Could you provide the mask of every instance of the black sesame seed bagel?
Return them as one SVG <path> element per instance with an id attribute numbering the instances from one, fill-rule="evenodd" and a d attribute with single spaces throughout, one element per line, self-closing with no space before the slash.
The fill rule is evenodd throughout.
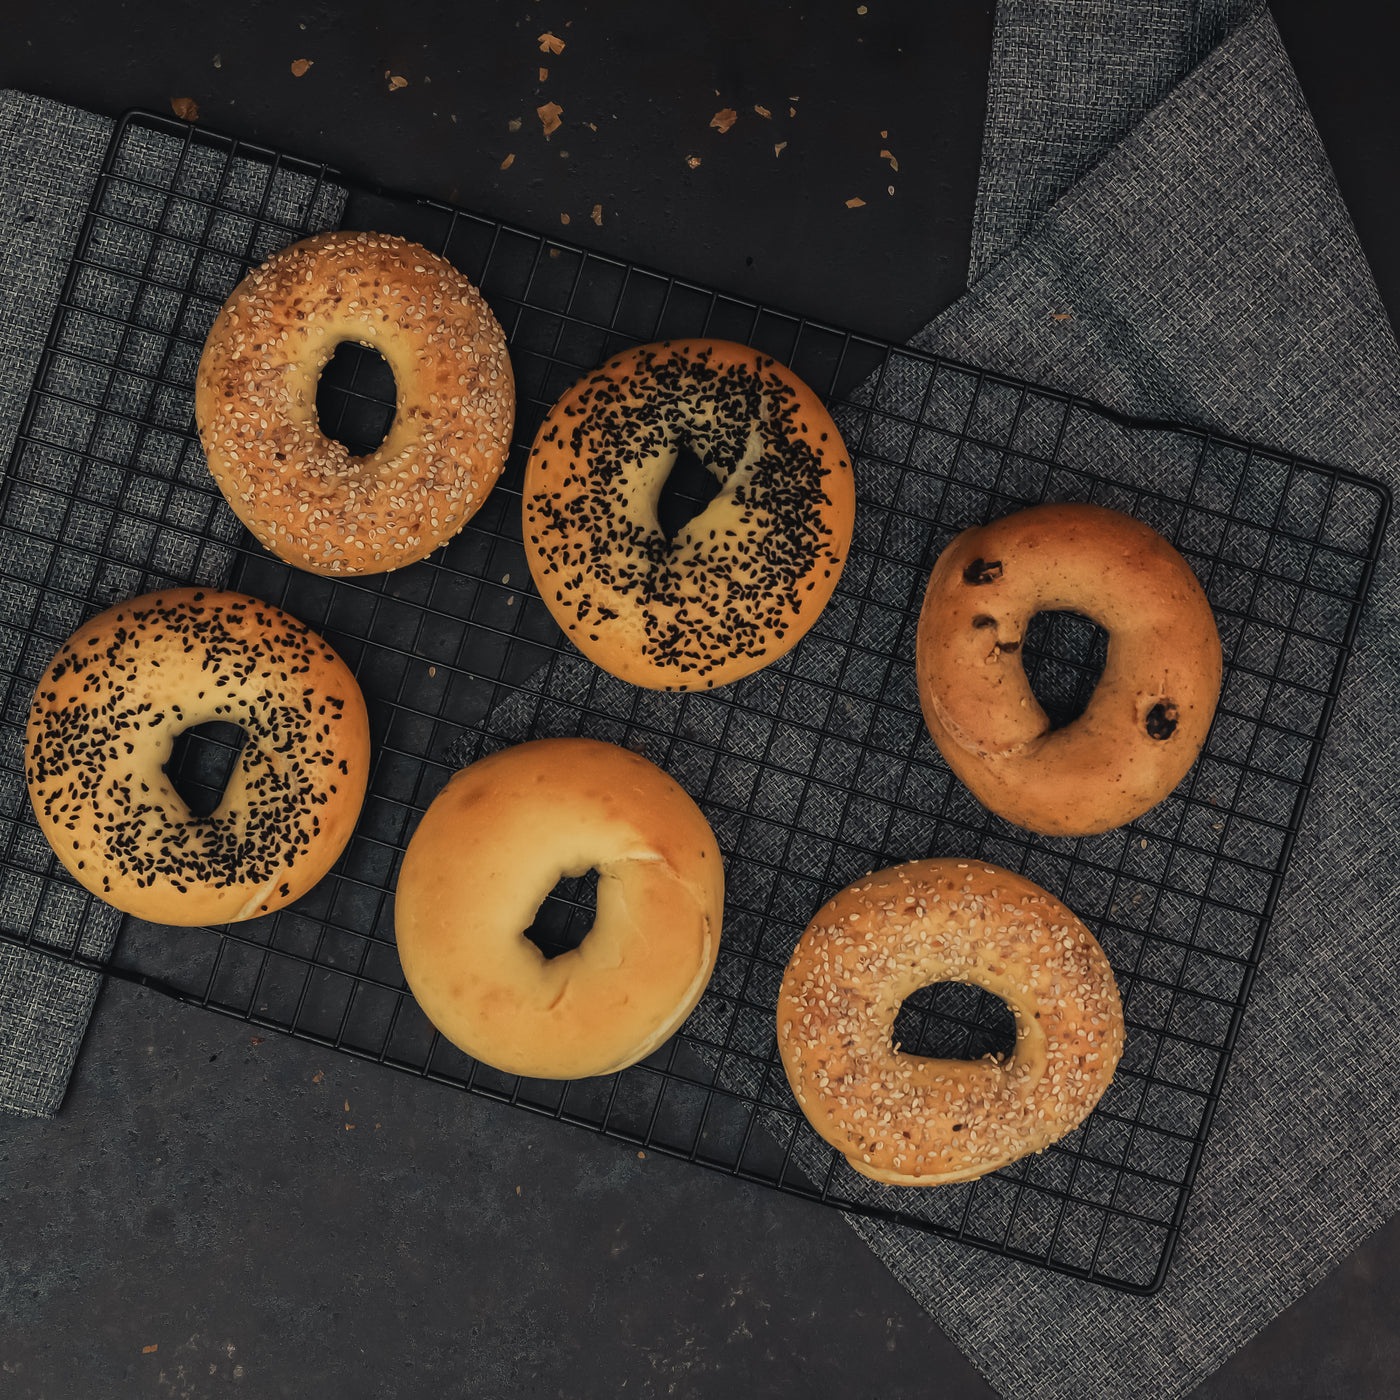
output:
<path id="1" fill-rule="evenodd" d="M 509 451 L 514 421 L 514 381 L 502 331 L 475 287 L 446 260 L 401 238 L 381 234 L 340 232 L 316 235 L 282 250 L 248 275 L 231 294 L 208 335 L 196 378 L 196 419 L 211 473 L 239 518 L 264 546 L 295 567 L 331 575 L 369 574 L 395 569 L 425 557 L 464 526 L 495 484 Z M 372 347 L 388 361 L 396 381 L 396 414 L 387 437 L 373 453 L 359 458 L 321 431 L 316 409 L 317 380 L 339 344 L 348 340 Z"/>
<path id="2" fill-rule="evenodd" d="M 530 568 L 544 601 L 571 640 L 597 665 L 628 682 L 653 689 L 689 690 L 731 683 L 777 659 L 798 643 L 831 597 L 849 550 L 855 507 L 853 473 L 837 428 L 813 392 L 776 360 L 748 347 L 724 341 L 669 341 L 634 348 L 581 379 L 556 404 L 535 437 L 524 486 L 524 537 Z M 721 483 L 718 495 L 668 541 L 656 515 L 662 489 L 682 447 L 690 448 Z"/>
<path id="3" fill-rule="evenodd" d="M 917 632 L 917 671 L 922 710 L 931 733 L 948 765 L 985 806 L 1014 824 L 1046 835 L 1096 834 L 1128 823 L 1162 801 L 1189 771 L 1207 737 L 1222 681 L 1221 647 L 1212 611 L 1198 580 L 1182 556 L 1153 529 L 1125 514 L 1084 503 L 1034 507 L 960 534 L 939 557 L 928 583 Z M 1068 610 L 1087 616 L 1109 632 L 1106 664 L 1085 712 L 1067 726 L 1055 729 L 1030 687 L 1019 650 L 1032 615 L 1042 610 Z"/>
<path id="4" fill-rule="evenodd" d="M 791 957 L 781 986 L 777 1015 L 778 1047 L 791 1086 L 811 1126 L 862 1174 L 895 1185 L 929 1185 L 970 1180 L 1048 1146 L 1081 1123 L 1107 1089 L 1122 1053 L 1125 1035 L 1121 1004 L 1109 964 L 1093 935 L 1066 906 L 1038 886 L 1008 870 L 969 861 L 930 858 L 877 872 L 842 891 L 818 912 Z M 1016 1045 L 1010 1056 L 987 1056 L 975 1061 L 930 1058 L 902 1052 L 892 1037 L 898 1009 L 911 992 L 941 981 L 982 986 L 1007 1003 L 1016 1021 Z"/>
<path id="5" fill-rule="evenodd" d="M 67 870 L 92 893 L 129 914 L 165 925 L 199 925 L 246 919 L 280 908 L 306 893 L 329 870 L 351 835 L 364 796 L 369 762 L 369 729 L 361 691 L 345 664 L 322 639 L 288 614 L 241 593 L 183 589 L 144 595 L 104 612 L 80 628 L 60 649 L 37 686 L 26 733 L 26 776 L 31 803 L 44 834 Z M 176 736 L 188 728 L 214 720 L 239 724 L 248 735 L 220 803 L 208 817 L 195 818 L 164 774 Z"/>

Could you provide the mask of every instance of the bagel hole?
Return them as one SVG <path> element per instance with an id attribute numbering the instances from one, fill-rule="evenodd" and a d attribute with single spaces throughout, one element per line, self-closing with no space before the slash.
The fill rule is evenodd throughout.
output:
<path id="1" fill-rule="evenodd" d="M 902 1053 L 933 1058 L 975 1060 L 989 1054 L 1008 1056 L 1014 1052 L 1017 1038 L 1014 1016 L 1005 1002 L 980 987 L 954 982 L 941 982 L 920 988 L 903 1001 L 894 1023 L 893 1039 Z"/>
<path id="2" fill-rule="evenodd" d="M 537 946 L 548 960 L 579 947 L 592 927 L 596 916 L 597 870 L 591 870 L 580 876 L 566 876 L 560 879 L 541 905 L 531 926 L 525 930 L 525 937 Z"/>
<path id="3" fill-rule="evenodd" d="M 706 458 L 699 453 L 688 439 L 679 439 L 676 457 L 658 498 L 657 509 L 658 524 L 669 546 L 688 522 L 700 514 L 719 493 L 722 484 L 713 471 L 705 465 Z"/>
<path id="4" fill-rule="evenodd" d="M 184 729 L 174 740 L 171 754 L 163 769 L 171 785 L 186 804 L 194 818 L 202 819 L 211 815 L 220 803 L 247 737 L 246 732 L 237 724 L 221 721 L 212 721 Z"/>
<path id="5" fill-rule="evenodd" d="M 397 403 L 396 382 L 388 362 L 376 350 L 353 341 L 342 341 L 323 370 L 317 387 L 316 408 L 321 431 L 328 437 L 341 442 L 352 456 L 366 456 L 378 449 L 388 435 L 395 416 Z"/>
<path id="6" fill-rule="evenodd" d="M 1055 728 L 1064 728 L 1084 712 L 1103 671 L 1107 655 L 1108 633 L 1087 617 L 1073 612 L 1056 611 L 1036 613 L 1026 629 L 1021 648 L 1024 667 L 1033 692 Z"/>

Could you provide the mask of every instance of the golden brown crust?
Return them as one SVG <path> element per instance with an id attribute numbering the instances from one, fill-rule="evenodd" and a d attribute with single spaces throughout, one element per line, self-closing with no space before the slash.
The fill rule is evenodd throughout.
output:
<path id="1" fill-rule="evenodd" d="M 456 773 L 425 813 L 410 842 L 395 891 L 396 938 L 405 978 L 427 1017 L 447 1039 L 477 1059 L 505 1072 L 543 1078 L 570 1079 L 614 1072 L 645 1057 L 677 1029 L 700 999 L 717 956 L 723 905 L 723 870 L 716 841 L 701 811 L 674 780 L 639 754 L 588 739 L 546 739 L 503 750 Z M 589 871 L 598 870 L 596 922 L 579 947 L 548 960 L 524 934 L 560 877 Z"/>
<path id="2" fill-rule="evenodd" d="M 26 775 L 30 800 L 44 834 L 69 872 L 92 893 L 127 913 L 159 923 L 186 926 L 248 919 L 291 903 L 323 878 L 348 841 L 362 804 L 369 768 L 369 731 L 362 693 L 346 665 L 319 636 L 279 609 L 238 593 L 188 588 L 144 595 L 110 609 L 84 625 L 61 647 L 36 688 L 26 735 Z M 194 818 L 163 772 L 177 735 L 214 719 L 239 724 L 248 736 L 218 807 L 206 818 Z"/>
<path id="3" fill-rule="evenodd" d="M 1047 1146 L 1080 1124 L 1105 1092 L 1122 1053 L 1124 1030 L 1120 1000 L 1108 961 L 1091 933 L 1064 904 L 1020 875 L 978 862 L 933 858 L 880 871 L 845 889 L 819 911 L 801 939 L 785 971 L 777 1010 L 778 1048 L 798 1103 L 816 1131 L 865 1175 L 891 1184 L 928 1185 L 972 1179 Z M 900 1003 L 917 988 L 946 980 L 984 987 L 1011 1006 L 1018 1037 L 1012 1056 L 971 1061 L 934 1059 L 903 1053 L 892 1041 Z"/>
<path id="4" fill-rule="evenodd" d="M 853 474 L 838 430 L 813 392 L 778 361 L 746 346 L 724 341 L 665 341 L 619 354 L 565 392 L 541 426 L 531 451 L 524 489 L 524 539 L 532 575 L 548 608 L 577 647 L 604 670 L 641 687 L 674 690 L 702 689 L 735 681 L 786 654 L 808 630 L 832 595 L 849 550 L 855 510 Z M 689 445 L 723 483 L 717 496 L 668 543 L 657 519 L 657 503 L 679 448 Z"/>
<path id="5" fill-rule="evenodd" d="M 316 235 L 282 250 L 242 280 L 220 312 L 205 344 L 196 382 L 196 419 L 212 475 L 240 519 L 266 548 L 300 569 L 335 575 L 378 573 L 416 562 L 459 531 L 482 504 L 505 464 L 514 424 L 514 384 L 503 333 L 476 288 L 444 259 L 402 238 L 372 233 L 339 232 Z M 321 431 L 316 412 L 317 380 L 338 345 L 348 339 L 374 348 L 390 363 L 397 386 L 397 412 L 389 434 L 375 452 L 359 459 Z"/>
<path id="6" fill-rule="evenodd" d="M 1221 649 L 1213 614 L 1199 582 L 1180 554 L 1154 530 L 1129 516 L 1089 504 L 1055 504 L 1028 509 L 958 535 L 936 562 L 926 591 L 917 636 L 917 676 L 922 709 L 931 734 L 950 767 L 986 807 L 1019 826 L 1049 835 L 1091 835 L 1128 823 L 1164 799 L 1190 769 L 1207 737 L 1222 679 Z M 1084 714 L 1062 729 L 1054 729 L 1028 683 L 1019 650 L 1032 615 L 1041 610 L 1070 610 L 1086 615 L 1110 633 L 1105 668 Z"/>

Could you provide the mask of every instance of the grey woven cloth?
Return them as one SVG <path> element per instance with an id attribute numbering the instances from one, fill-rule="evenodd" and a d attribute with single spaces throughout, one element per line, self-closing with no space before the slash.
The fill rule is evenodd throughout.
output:
<path id="1" fill-rule="evenodd" d="M 102 117 L 28 95 L 3 91 L 0 103 L 0 464 L 9 462 L 32 383 L 43 390 L 12 480 L 0 544 L 12 585 L 0 591 L 0 838 L 11 858 L 0 892 L 0 927 L 62 951 L 102 961 L 116 940 L 121 915 L 68 882 L 44 883 L 51 856 L 28 810 L 21 752 L 24 717 L 37 678 L 58 645 L 83 619 L 85 597 L 108 603 L 177 581 L 218 586 L 226 582 L 240 525 L 222 501 L 213 499 L 202 454 L 188 436 L 198 344 L 250 257 L 263 257 L 299 231 L 335 226 L 344 201 L 342 188 L 235 154 L 219 142 L 195 142 L 152 131 L 133 132 L 103 193 L 101 230 L 83 274 L 73 285 L 57 352 L 44 360 L 43 347 L 113 127 Z M 57 1111 L 100 983 L 95 973 L 10 943 L 0 943 L 0 1108 L 26 1115 Z M 131 461 L 141 485 L 121 492 L 113 463 Z M 202 238 L 209 247 L 196 261 L 193 250 Z"/>
<path id="2" fill-rule="evenodd" d="M 43 344 L 111 128 L 106 118 L 22 94 L 0 91 L 0 329 L 0 464 L 7 462 Z M 0 942 L 0 1108 L 21 1114 L 48 1115 L 59 1107 L 100 983 L 99 974 Z M 100 956 L 115 935 L 119 917 L 114 911 L 94 912 L 92 952 Z M 25 895 L 11 887 L 0 896 L 0 904 Z"/>
<path id="3" fill-rule="evenodd" d="M 1247 18 L 1182 81 L 1171 84 L 1229 21 L 1228 10 L 1207 5 L 1121 5 L 1109 0 L 1012 0 L 999 6 L 972 291 L 917 338 L 921 347 L 1083 394 L 1129 413 L 1184 421 L 1290 449 L 1394 483 L 1400 472 L 1400 353 L 1273 20 L 1264 10 Z M 1180 1397 L 1323 1275 L 1400 1203 L 1400 1049 L 1391 1012 L 1400 990 L 1393 853 L 1400 824 L 1399 599 L 1393 531 L 1364 620 L 1170 1277 L 1151 1300 L 1115 1294 L 864 1219 L 851 1223 L 1002 1394 L 1039 1400 Z"/>

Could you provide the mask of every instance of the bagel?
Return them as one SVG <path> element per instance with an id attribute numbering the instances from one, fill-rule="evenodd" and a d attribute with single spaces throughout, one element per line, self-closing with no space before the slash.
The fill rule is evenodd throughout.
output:
<path id="1" fill-rule="evenodd" d="M 1107 1088 L 1123 1051 L 1124 1029 L 1121 1004 L 1109 964 L 1093 935 L 1063 903 L 1018 874 L 978 862 L 932 858 L 879 871 L 840 892 L 820 910 L 802 936 L 784 972 L 777 1010 L 778 1047 L 788 1081 L 806 1118 L 821 1137 L 842 1152 L 855 1170 L 880 1182 L 917 1186 L 970 1180 L 1044 1148 L 1082 1123 Z M 931 1058 L 903 1052 L 892 1037 L 901 1002 L 920 987 L 947 980 L 983 987 L 1007 1003 L 1016 1021 L 1014 1053 L 971 1061 Z"/>
<path id="2" fill-rule="evenodd" d="M 1051 504 L 1027 509 L 958 535 L 939 557 L 930 576 L 918 624 L 916 654 L 918 691 L 927 726 L 948 766 L 986 807 L 1016 825 L 1045 835 L 1074 836 L 1099 833 L 1130 822 L 1163 800 L 1190 770 L 1206 739 L 1220 692 L 1222 661 L 1218 631 L 1203 589 L 1183 557 L 1153 529 L 1127 515 L 1089 504 Z M 1066 727 L 1054 728 L 1032 690 L 1019 652 L 1032 616 L 1041 610 L 1067 610 L 1085 615 L 1108 631 L 1107 663 L 1084 712 Z"/>
<path id="3" fill-rule="evenodd" d="M 195 417 L 211 473 L 235 513 L 264 547 L 297 568 L 328 575 L 371 574 L 399 568 L 425 557 L 464 527 L 494 485 L 509 453 L 514 420 L 514 384 L 503 333 L 476 288 L 446 260 L 404 239 L 380 233 L 321 233 L 280 251 L 243 279 L 218 314 L 204 346 L 196 377 Z M 318 379 L 338 345 L 349 339 L 380 352 L 394 373 L 397 409 L 388 435 L 374 452 L 358 458 L 320 429 L 316 404 Z"/>
<path id="4" fill-rule="evenodd" d="M 37 684 L 26 733 L 26 777 L 30 801 L 42 831 L 65 868 L 89 891 L 128 914 L 162 924 L 187 926 L 244 920 L 286 906 L 314 886 L 337 860 L 357 821 L 368 778 L 370 739 L 364 700 L 347 666 L 321 638 L 287 613 L 241 593 L 179 588 L 138 597 L 94 617 L 64 643 Z M 178 733 L 216 719 L 241 725 L 248 737 L 214 813 L 196 819 L 163 772 Z"/>
<path id="5" fill-rule="evenodd" d="M 713 970 L 720 940 L 724 871 L 713 833 L 697 806 L 672 778 L 637 753 L 590 739 L 542 739 L 498 752 L 455 774 L 430 805 L 410 840 L 397 883 L 394 924 L 403 973 L 424 1014 L 448 1040 L 481 1062 L 508 1073 L 548 1079 L 572 1079 L 611 1073 L 644 1058 L 676 1030 L 695 1007 Z M 579 947 L 548 959 L 525 934 L 558 879 L 591 871 L 598 870 L 596 920 Z"/>
<path id="6" fill-rule="evenodd" d="M 774 358 L 729 341 L 669 341 L 633 348 L 578 381 L 554 406 L 536 435 L 526 470 L 523 533 L 530 568 L 540 595 L 570 640 L 601 668 L 639 687 L 680 691 L 707 688 L 738 680 L 786 654 L 811 627 L 831 596 L 849 551 L 856 505 L 852 470 L 838 430 L 814 393 Z M 682 447 L 693 450 L 720 484 L 718 495 L 669 540 L 657 517 L 662 489 Z"/>

